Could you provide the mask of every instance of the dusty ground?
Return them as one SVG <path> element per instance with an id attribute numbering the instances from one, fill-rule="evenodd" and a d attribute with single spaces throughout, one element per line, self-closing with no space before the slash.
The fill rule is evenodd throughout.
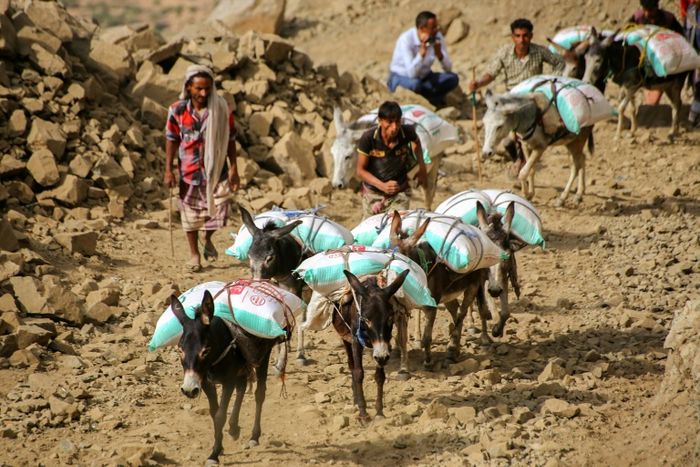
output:
<path id="1" fill-rule="evenodd" d="M 568 175 L 568 158 L 561 149 L 546 153 L 539 169 L 535 203 L 541 211 L 547 242 L 547 250 L 526 249 L 518 255 L 523 294 L 514 304 L 505 337 L 483 348 L 466 332 L 461 356 L 478 360 L 479 371 L 451 376 L 449 366 L 423 370 L 420 350 L 411 351 L 411 380 L 396 380 L 397 359 L 390 360 L 385 400 L 386 419 L 362 428 L 355 419 L 344 355 L 332 330 L 308 334 L 310 366 L 288 365 L 287 398 L 280 397 L 281 383 L 271 376 L 264 410 L 261 446 L 246 448 L 252 421 L 252 398 L 247 396 L 242 416 L 243 438 L 237 442 L 225 436 L 222 464 L 297 465 L 312 463 L 386 465 L 693 465 L 698 428 L 694 407 L 687 403 L 659 406 L 654 403 L 666 360 L 663 342 L 675 310 L 700 293 L 698 217 L 700 210 L 700 132 L 684 133 L 672 143 L 668 141 L 666 121 L 615 143 L 612 123 L 596 126 L 597 155 L 588 159 L 588 190 L 582 206 L 555 210 L 553 202 Z M 132 462 L 201 465 L 211 448 L 212 430 L 205 397 L 191 402 L 179 393 L 181 370 L 174 348 L 149 354 L 144 350 L 149 337 L 133 326 L 134 319 L 147 314 L 156 318 L 164 307 L 153 304 L 155 289 L 176 284 L 181 291 L 209 279 L 230 280 L 246 276 L 246 268 L 225 256 L 198 274 L 183 274 L 185 235 L 175 231 L 176 259 L 170 258 L 167 222 L 153 213 L 135 211 L 128 220 L 101 233 L 98 258 L 55 264 L 66 276 L 117 280 L 122 286 L 123 317 L 109 325 L 71 330 L 79 359 L 45 351 L 39 369 L 0 369 L 0 415 L 4 423 L 0 446 L 0 462 L 9 465 L 96 465 Z M 317 63 L 334 58 L 344 70 L 353 67 L 381 78 L 396 35 L 426 2 L 362 2 L 347 10 L 347 2 L 290 2 L 289 35 L 309 51 Z M 526 10 L 515 2 L 499 2 L 496 8 L 466 1 L 464 11 L 473 33 L 453 52 L 456 61 L 474 51 L 474 57 L 456 66 L 465 77 L 493 45 L 485 25 L 478 25 L 475 18 L 499 18 L 495 26 L 505 32 L 506 19 Z M 472 169 L 469 143 L 448 157 L 436 200 L 467 188 L 511 187 L 498 160 L 484 163 L 484 181 L 479 183 Z M 63 423 L 37 413 L 22 415 L 20 405 L 48 392 L 71 394 L 81 405 L 81 420 Z M 335 193 L 323 213 L 351 228 L 360 220 L 359 196 L 346 191 Z M 436 357 L 442 362 L 446 343 L 447 313 L 440 313 L 435 342 Z M 544 404 L 554 397 L 574 406 L 571 414 L 545 414 Z M 217 234 L 214 241 L 222 254 L 241 221 L 234 217 L 233 224 Z M 399 6 L 391 17 L 351 13 L 375 6 L 381 14 L 390 12 L 388 4 Z M 376 53 L 354 54 L 352 50 L 366 50 L 374 37 L 384 38 Z M 538 19 L 554 26 L 557 14 L 540 8 Z M 160 228 L 140 229 L 135 221 L 156 217 Z M 364 384 L 369 406 L 373 405 L 374 385 L 369 376 Z M 584 12 L 565 7 L 566 19 L 575 24 Z M 622 2 L 612 2 L 607 14 L 623 10 Z M 549 375 L 551 366 L 564 368 L 563 375 Z M 338 46 L 347 47 L 348 54 L 337 54 Z M 43 377 L 26 383 L 30 373 Z"/>

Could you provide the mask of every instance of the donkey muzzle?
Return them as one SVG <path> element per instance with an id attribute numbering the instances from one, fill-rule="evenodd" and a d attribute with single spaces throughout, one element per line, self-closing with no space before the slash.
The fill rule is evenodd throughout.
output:
<path id="1" fill-rule="evenodd" d="M 198 397 L 201 391 L 201 378 L 194 371 L 190 370 L 185 372 L 183 383 L 181 386 L 181 392 L 189 398 L 194 398 Z"/>
<path id="2" fill-rule="evenodd" d="M 503 290 L 501 286 L 496 286 L 490 287 L 492 286 L 488 287 L 488 292 L 491 297 L 496 298 L 500 296 Z"/>
<path id="3" fill-rule="evenodd" d="M 385 342 L 373 342 L 372 346 L 373 350 L 373 357 L 375 361 L 376 361 L 378 365 L 383 366 L 388 362 L 390 355 L 390 350 L 389 345 Z"/>

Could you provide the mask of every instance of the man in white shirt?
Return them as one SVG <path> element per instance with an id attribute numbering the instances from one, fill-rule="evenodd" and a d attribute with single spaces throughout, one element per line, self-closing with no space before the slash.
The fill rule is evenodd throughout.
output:
<path id="1" fill-rule="evenodd" d="M 422 11 L 416 18 L 416 26 L 402 33 L 397 40 L 390 66 L 390 72 L 387 85 L 392 93 L 399 86 L 406 88 L 423 96 L 436 107 L 443 107 L 445 103 L 445 96 L 459 84 L 459 78 L 456 74 L 451 72 L 452 66 L 444 42 L 444 37 L 438 29 L 438 23 L 436 15 L 429 11 Z M 432 71 L 432 66 L 436 59 L 440 61 L 444 72 L 440 73 Z"/>

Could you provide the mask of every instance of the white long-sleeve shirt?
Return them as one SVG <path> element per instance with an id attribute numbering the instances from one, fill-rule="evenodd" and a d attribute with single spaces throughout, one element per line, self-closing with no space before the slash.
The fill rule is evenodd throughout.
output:
<path id="1" fill-rule="evenodd" d="M 417 28 L 414 27 L 401 34 L 397 40 L 390 66 L 390 71 L 411 78 L 417 78 L 422 79 L 430 72 L 433 64 L 436 59 L 434 48 L 432 45 L 428 46 L 424 57 L 419 54 L 420 40 L 418 36 Z M 441 62 L 444 71 L 451 71 L 452 65 L 447 52 L 444 38 L 441 32 L 437 32 L 436 39 L 441 43 L 443 58 Z"/>

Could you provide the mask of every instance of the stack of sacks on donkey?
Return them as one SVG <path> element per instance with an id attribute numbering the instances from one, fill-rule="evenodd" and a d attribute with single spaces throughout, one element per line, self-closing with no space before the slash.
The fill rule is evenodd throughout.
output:
<path id="1" fill-rule="evenodd" d="M 491 156 L 499 143 L 513 132 L 524 143 L 527 154 L 527 162 L 518 175 L 524 195 L 530 200 L 535 194 L 535 165 L 548 146 L 565 145 L 573 160 L 570 177 L 557 203 L 558 207 L 563 205 L 577 177 L 578 184 L 575 202 L 581 202 L 585 189 L 585 161 L 584 146 L 589 143 L 589 152 L 593 153 L 593 123 L 613 117 L 614 111 L 602 93 L 594 86 L 575 79 L 544 75 L 538 75 L 523 81 L 506 94 L 494 95 L 488 90 L 486 96 L 487 111 L 483 118 L 485 136 L 482 152 L 486 157 Z"/>
<path id="2" fill-rule="evenodd" d="M 540 246 L 544 248 L 541 219 L 536 208 L 526 200 L 506 190 L 489 189 L 485 190 L 470 190 L 458 193 L 442 202 L 435 210 L 440 213 L 455 216 L 469 224 L 477 226 L 495 243 L 508 254 L 508 258 L 489 268 L 488 291 L 491 296 L 500 298 L 499 323 L 493 328 L 493 335 L 497 337 L 502 336 L 504 326 L 509 316 L 508 299 L 508 284 L 512 285 L 517 298 L 520 294 L 515 253 L 526 245 Z"/>
<path id="3" fill-rule="evenodd" d="M 271 211 L 259 214 L 255 219 L 245 208 L 241 207 L 240 212 L 243 223 L 232 247 L 228 248 L 225 252 L 243 261 L 247 259 L 250 265 L 252 277 L 256 279 L 270 279 L 301 298 L 303 291 L 304 282 L 292 274 L 293 270 L 300 265 L 303 260 L 318 252 L 352 243 L 352 233 L 342 226 L 313 212 Z M 303 339 L 303 329 L 298 327 L 297 361 L 302 365 L 306 362 Z M 287 350 L 285 346 L 275 367 L 279 372 L 282 361 L 286 359 Z"/>
<path id="4" fill-rule="evenodd" d="M 363 377 L 362 354 L 363 348 L 371 348 L 377 367 L 375 378 L 377 385 L 377 415 L 383 415 L 383 386 L 385 379 L 384 366 L 390 357 L 390 341 L 394 322 L 405 322 L 407 310 L 414 308 L 433 308 L 437 305 L 428 292 L 425 273 L 409 258 L 392 251 L 354 245 L 320 253 L 304 261 L 295 272 L 305 281 L 314 292 L 309 304 L 308 320 L 303 326 L 309 329 L 322 329 L 331 323 L 342 339 L 346 349 L 349 367 L 352 374 L 353 399 L 359 408 L 362 421 L 367 418 L 366 407 L 362 387 Z M 399 329 L 407 328 L 399 324 Z"/>
<path id="5" fill-rule="evenodd" d="M 483 296 L 483 287 L 488 275 L 488 268 L 496 264 L 508 255 L 492 242 L 484 233 L 454 217 L 422 210 L 405 212 L 403 218 L 397 210 L 391 215 L 391 225 L 383 228 L 372 242 L 375 247 L 394 247 L 419 264 L 427 275 L 428 288 L 436 302 L 445 304 L 452 317 L 454 325 L 447 351 L 449 360 L 456 360 L 460 351 L 461 329 L 467 309 L 476 297 L 483 323 L 490 317 Z M 432 341 L 432 331 L 437 309 L 425 309 L 426 321 L 422 339 L 424 354 L 424 366 L 430 367 L 434 364 L 431 351 Z M 401 330 L 399 344 L 402 355 L 401 371 L 408 372 L 405 332 Z M 368 231 L 360 224 L 354 231 Z M 376 220 L 369 218 L 362 223 L 373 224 Z M 462 300 L 461 308 L 458 300 L 461 296 Z M 482 335 L 482 340 L 489 338 Z"/>
<path id="6" fill-rule="evenodd" d="M 152 351 L 162 346 L 178 344 L 185 377 L 180 390 L 189 398 L 197 397 L 202 391 L 206 394 L 214 427 L 214 446 L 206 464 L 217 464 L 222 448 L 222 432 L 226 419 L 228 405 L 235 388 L 236 397 L 229 421 L 229 432 L 236 440 L 240 433 L 238 422 L 242 401 L 249 378 L 254 371 L 257 382 L 255 394 L 256 404 L 254 425 L 250 440 L 250 445 L 257 445 L 261 433 L 260 418 L 266 390 L 267 372 L 271 351 L 274 345 L 287 340 L 294 325 L 294 314 L 299 314 L 306 306 L 299 298 L 267 282 L 242 280 L 231 283 L 213 281 L 196 286 L 178 297 L 172 296 L 170 305 L 160 317 L 148 348 Z M 217 401 L 216 383 L 223 386 L 221 400 Z"/>

